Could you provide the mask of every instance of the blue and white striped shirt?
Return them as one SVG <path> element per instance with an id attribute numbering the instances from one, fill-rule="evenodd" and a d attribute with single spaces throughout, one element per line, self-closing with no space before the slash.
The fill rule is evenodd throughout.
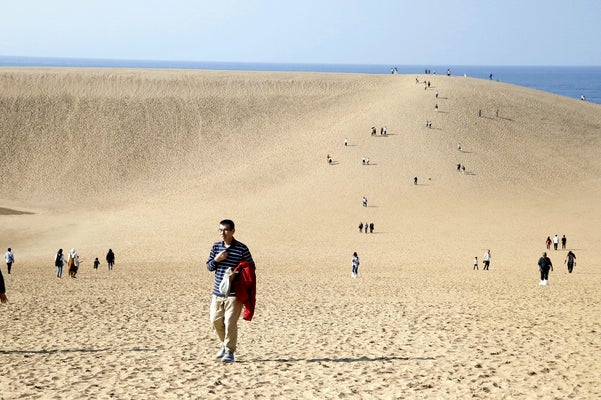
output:
<path id="1" fill-rule="evenodd" d="M 209 257 L 206 264 L 209 271 L 215 271 L 215 281 L 213 291 L 213 295 L 224 297 L 224 296 L 219 290 L 219 286 L 228 268 L 235 269 L 238 264 L 242 261 L 249 261 L 253 266 L 255 265 L 248 247 L 234 238 L 230 246 L 226 247 L 225 243 L 222 241 L 214 243 L 211 249 Z M 228 255 L 224 261 L 218 262 L 215 261 L 215 256 L 225 249 Z M 228 296 L 235 296 L 233 289 Z"/>

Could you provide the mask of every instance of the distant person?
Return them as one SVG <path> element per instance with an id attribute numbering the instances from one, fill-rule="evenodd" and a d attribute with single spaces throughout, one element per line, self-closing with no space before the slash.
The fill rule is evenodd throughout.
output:
<path id="1" fill-rule="evenodd" d="M 0 271 L 0 302 L 3 303 L 7 303 L 8 301 L 6 294 L 6 288 L 5 283 L 1 270 Z"/>
<path id="2" fill-rule="evenodd" d="M 14 255 L 10 247 L 7 251 L 5 254 L 4 258 L 7 265 L 8 274 L 12 274 L 11 273 L 12 264 L 13 264 L 15 260 Z"/>
<path id="3" fill-rule="evenodd" d="M 576 258 L 575 254 L 571 251 L 569 251 L 566 256 L 564 263 L 565 264 L 567 263 L 568 272 L 572 274 L 573 268 L 576 264 Z"/>
<path id="4" fill-rule="evenodd" d="M 374 229 L 374 224 L 372 221 L 369 225 L 370 234 L 371 233 L 373 233 Z"/>
<path id="5" fill-rule="evenodd" d="M 477 270 L 479 269 L 478 266 L 478 260 L 477 255 L 475 258 L 474 256 L 473 265 L 473 270 Z"/>
<path id="6" fill-rule="evenodd" d="M 368 222 L 365 222 L 365 231 L 366 235 L 368 233 L 368 229 L 369 225 Z"/>
<path id="7" fill-rule="evenodd" d="M 564 250 L 566 249 L 567 239 L 565 235 L 563 235 L 561 239 L 561 241 L 562 249 Z"/>
<path id="8" fill-rule="evenodd" d="M 387 136 L 387 128 L 385 125 L 383 128 L 383 135 L 386 136 Z"/>
<path id="9" fill-rule="evenodd" d="M 439 107 L 438 104 L 435 104 L 434 109 L 436 111 L 438 111 Z"/>
<path id="10" fill-rule="evenodd" d="M 483 258 L 483 270 L 489 270 L 491 254 L 490 255 L 490 250 L 487 250 L 484 255 Z"/>
<path id="11" fill-rule="evenodd" d="M 328 164 L 332 164 L 333 160 L 330 154 L 327 154 L 326 158 L 328 163 Z"/>
<path id="12" fill-rule="evenodd" d="M 437 89 L 435 92 L 435 98 L 438 98 L 439 97 L 439 93 Z"/>
<path id="13" fill-rule="evenodd" d="M 57 267 L 57 277 L 60 278 L 62 277 L 63 268 L 65 261 L 64 255 L 63 252 L 63 248 L 59 249 L 55 257 L 55 267 Z"/>
<path id="14" fill-rule="evenodd" d="M 215 277 L 210 308 L 210 320 L 212 328 L 221 342 L 220 348 L 215 357 L 226 363 L 233 363 L 237 347 L 238 333 L 238 321 L 245 303 L 238 299 L 236 293 L 236 286 L 226 294 L 221 291 L 221 285 L 223 280 L 229 277 L 228 271 L 235 270 L 240 264 L 247 264 L 252 270 L 251 275 L 254 275 L 255 264 L 248 247 L 234 238 L 235 226 L 233 220 L 225 219 L 219 223 L 219 233 L 222 239 L 213 244 L 206 264 L 208 271 L 215 273 Z M 242 275 L 237 274 L 236 278 L 240 279 Z M 245 318 L 252 318 L 252 316 L 247 317 L 245 309 Z M 256 295 L 253 290 L 252 296 Z"/>
<path id="15" fill-rule="evenodd" d="M 416 177 L 418 176 L 414 177 L 413 182 L 414 180 L 414 185 L 417 185 L 418 183 L 418 177 Z"/>
<path id="16" fill-rule="evenodd" d="M 550 237 L 551 236 L 548 236 L 545 242 L 547 250 L 550 250 L 550 247 L 552 243 L 552 241 Z"/>
<path id="17" fill-rule="evenodd" d="M 461 165 L 459 162 L 457 165 L 457 171 L 461 171 Z"/>
<path id="18" fill-rule="evenodd" d="M 447 76 L 451 76 L 451 72 L 450 67 L 447 71 Z"/>
<path id="19" fill-rule="evenodd" d="M 364 196 L 363 195 L 362 202 L 363 207 L 367 207 L 368 205 L 368 201 L 366 197 Z"/>
<path id="20" fill-rule="evenodd" d="M 457 147 L 458 151 L 462 152 L 460 151 L 462 151 L 462 147 L 461 143 L 458 143 Z"/>
<path id="21" fill-rule="evenodd" d="M 465 175 L 466 169 L 465 165 L 461 165 L 461 170 Z"/>
<path id="22" fill-rule="evenodd" d="M 493 78 L 493 74 L 491 74 L 493 73 L 489 74 L 489 80 L 492 80 Z"/>
<path id="23" fill-rule="evenodd" d="M 539 269 L 541 278 L 539 285 L 548 285 L 548 279 L 549 271 L 553 271 L 553 268 L 552 263 L 546 252 L 544 252 L 538 262 Z"/>
<path id="24" fill-rule="evenodd" d="M 358 270 L 360 263 L 359 256 L 358 258 L 357 252 L 355 252 L 353 253 L 352 262 L 352 278 L 357 278 L 358 276 Z"/>
<path id="25" fill-rule="evenodd" d="M 553 239 L 554 250 L 557 250 L 558 249 L 559 239 L 557 234 L 556 234 Z"/>
<path id="26" fill-rule="evenodd" d="M 478 117 L 481 117 L 482 115 L 482 111 L 480 108 L 478 111 Z"/>
<path id="27" fill-rule="evenodd" d="M 113 268 L 115 260 L 115 255 L 111 248 L 109 249 L 106 256 L 106 261 L 107 263 L 108 269 L 110 272 Z"/>
<path id="28" fill-rule="evenodd" d="M 358 225 L 359 231 L 361 234 L 363 231 L 363 222 L 360 222 L 359 227 Z"/>
<path id="29" fill-rule="evenodd" d="M 80 262 L 80 260 L 75 248 L 72 248 L 70 252 L 67 257 L 67 264 L 69 268 L 68 273 L 71 278 L 76 278 Z"/>
<path id="30" fill-rule="evenodd" d="M 345 138 L 344 141 L 344 145 L 345 147 L 348 146 L 348 138 Z"/>
<path id="31" fill-rule="evenodd" d="M 586 101 L 586 96 L 585 95 L 581 95 L 581 99 L 582 101 Z"/>
<path id="32" fill-rule="evenodd" d="M 380 134 L 381 136 L 384 135 L 384 127 L 381 127 Z"/>
<path id="33" fill-rule="evenodd" d="M 376 130 L 375 126 L 372 126 L 371 130 L 371 134 L 372 136 L 376 136 Z"/>
<path id="34" fill-rule="evenodd" d="M 97 271 L 100 264 L 100 262 L 98 258 L 96 257 L 93 264 L 93 268 Z"/>

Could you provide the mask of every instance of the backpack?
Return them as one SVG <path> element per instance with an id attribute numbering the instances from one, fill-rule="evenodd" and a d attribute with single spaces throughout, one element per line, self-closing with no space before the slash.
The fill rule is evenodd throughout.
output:
<path id="1" fill-rule="evenodd" d="M 60 266 L 61 260 L 61 255 L 57 253 L 55 260 L 55 266 Z"/>

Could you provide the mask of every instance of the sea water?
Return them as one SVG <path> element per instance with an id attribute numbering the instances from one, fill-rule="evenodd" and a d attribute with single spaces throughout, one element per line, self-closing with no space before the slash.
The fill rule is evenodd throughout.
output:
<path id="1" fill-rule="evenodd" d="M 426 66 L 410 65 L 344 64 L 263 63 L 245 62 L 163 61 L 62 58 L 49 58 L 0 56 L 0 66 L 42 66 L 75 67 L 126 68 L 155 68 L 258 71 L 279 71 L 351 73 L 382 74 L 390 74 L 395 67 L 398 74 L 424 74 L 427 68 L 431 73 L 446 75 L 449 70 L 452 75 L 466 76 L 482 79 L 487 79 L 514 84 L 576 99 L 584 98 L 588 101 L 601 104 L 601 66 L 454 66 L 430 65 Z"/>

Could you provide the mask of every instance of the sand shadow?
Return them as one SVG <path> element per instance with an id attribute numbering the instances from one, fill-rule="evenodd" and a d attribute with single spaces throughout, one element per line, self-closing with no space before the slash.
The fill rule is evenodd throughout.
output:
<path id="1" fill-rule="evenodd" d="M 478 175 L 474 172 L 469 171 L 465 171 L 464 174 L 466 175 L 475 176 Z"/>
<path id="2" fill-rule="evenodd" d="M 329 357 L 321 358 L 310 358 L 306 359 L 298 358 L 286 358 L 264 359 L 251 361 L 247 361 L 248 363 L 255 362 L 271 362 L 290 363 L 297 362 L 320 363 L 343 363 L 366 362 L 385 362 L 417 360 L 424 361 L 434 361 L 437 359 L 433 357 L 409 357 L 393 356 L 371 357 L 364 356 L 362 357 L 349 357 L 333 358 Z"/>
<path id="3" fill-rule="evenodd" d="M 500 119 L 507 120 L 513 122 L 514 120 L 510 118 L 502 117 L 497 117 Z"/>
<path id="4" fill-rule="evenodd" d="M 331 165 L 337 165 L 340 163 L 337 161 L 333 161 L 327 164 Z"/>
<path id="5" fill-rule="evenodd" d="M 367 164 L 363 164 L 363 165 L 368 167 L 369 166 L 379 165 L 377 164 L 379 163 L 371 163 Z"/>
<path id="6" fill-rule="evenodd" d="M 0 215 L 31 215 L 34 213 L 22 211 L 12 209 L 4 208 L 0 207 Z"/>
<path id="7" fill-rule="evenodd" d="M 439 110 L 435 112 L 439 113 L 448 114 L 450 113 L 447 111 L 443 111 Z"/>
<path id="8" fill-rule="evenodd" d="M 0 350 L 0 354 L 12 355 L 16 354 L 33 355 L 37 354 L 42 355 L 46 355 L 64 353 L 99 353 L 108 352 L 114 350 L 109 348 L 102 348 L 98 349 L 54 349 L 32 350 Z M 134 349 L 124 350 L 121 352 L 146 352 L 157 351 L 157 349 L 141 348 L 132 348 Z"/>

